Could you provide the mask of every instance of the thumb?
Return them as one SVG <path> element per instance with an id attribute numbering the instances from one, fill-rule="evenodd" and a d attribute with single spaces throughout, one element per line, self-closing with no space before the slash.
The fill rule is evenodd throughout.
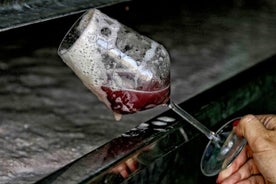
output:
<path id="1" fill-rule="evenodd" d="M 238 136 L 242 136 L 242 137 L 246 138 L 247 141 L 253 152 L 258 152 L 264 150 L 265 140 L 265 136 L 267 135 L 267 131 L 268 131 L 260 121 L 253 115 L 245 115 L 240 121 L 238 125 L 239 126 L 236 126 L 235 130 Z"/>

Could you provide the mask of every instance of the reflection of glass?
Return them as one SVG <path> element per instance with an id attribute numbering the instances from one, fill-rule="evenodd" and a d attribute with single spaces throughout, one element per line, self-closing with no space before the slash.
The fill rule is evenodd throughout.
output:
<path id="1" fill-rule="evenodd" d="M 223 166 L 221 160 L 227 160 L 232 161 L 237 154 L 232 154 L 231 149 L 237 147 L 241 149 L 244 145 L 244 141 L 233 141 L 229 137 L 225 148 L 224 130 L 215 133 L 211 131 L 172 101 L 169 100 L 170 90 L 170 58 L 168 53 L 162 45 L 144 36 L 143 36 L 96 10 L 90 10 L 82 17 L 77 21 L 67 34 L 60 46 L 58 52 L 64 62 L 69 65 L 88 88 L 113 111 L 116 119 L 119 120 L 122 114 L 128 114 L 154 107 L 161 104 L 166 104 L 175 112 L 191 124 L 208 137 L 211 142 L 210 145 L 215 145 L 215 151 L 219 152 L 211 162 L 205 162 L 205 155 L 202 164 L 213 164 L 217 167 L 226 167 L 230 162 Z M 204 174 L 213 175 L 217 173 L 217 169 L 215 172 L 204 166 L 202 168 Z M 230 145 L 236 143 L 243 143 L 240 145 Z M 204 154 L 209 154 L 209 148 Z M 238 139 L 235 135 L 234 138 Z"/>

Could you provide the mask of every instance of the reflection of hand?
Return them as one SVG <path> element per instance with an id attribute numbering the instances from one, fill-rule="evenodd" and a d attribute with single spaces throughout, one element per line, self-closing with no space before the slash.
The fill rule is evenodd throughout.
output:
<path id="1" fill-rule="evenodd" d="M 237 135 L 242 136 L 246 138 L 248 142 L 247 146 L 227 169 L 221 171 L 217 179 L 217 183 L 227 184 L 240 183 L 276 183 L 276 115 L 260 115 L 256 116 L 248 115 L 243 117 L 238 125 L 235 129 Z"/>
<path id="2" fill-rule="evenodd" d="M 124 162 L 115 167 L 110 171 L 113 173 L 119 174 L 124 178 L 128 178 L 130 174 L 137 170 L 138 168 L 138 163 L 136 159 L 136 157 L 132 157 L 130 158 Z"/>

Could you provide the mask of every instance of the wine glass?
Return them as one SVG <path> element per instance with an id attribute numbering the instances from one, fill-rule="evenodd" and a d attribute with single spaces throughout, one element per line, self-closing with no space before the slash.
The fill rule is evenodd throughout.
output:
<path id="1" fill-rule="evenodd" d="M 155 107 L 158 105 L 166 105 L 188 122 L 204 134 L 210 141 L 205 150 L 201 162 L 201 169 L 204 175 L 211 176 L 216 174 L 222 169 L 226 168 L 234 159 L 242 149 L 246 142 L 245 140 L 238 137 L 232 132 L 232 124 L 228 123 L 218 130 L 216 133 L 210 130 L 170 99 L 170 58 L 166 49 L 159 43 L 149 38 L 138 33 L 104 14 L 96 9 L 91 9 L 84 14 L 72 27 L 65 36 L 58 50 L 58 54 L 63 60 L 75 73 L 79 77 L 86 87 L 92 91 L 107 107 L 113 111 L 116 120 L 119 120 L 123 114 L 129 114 Z"/>

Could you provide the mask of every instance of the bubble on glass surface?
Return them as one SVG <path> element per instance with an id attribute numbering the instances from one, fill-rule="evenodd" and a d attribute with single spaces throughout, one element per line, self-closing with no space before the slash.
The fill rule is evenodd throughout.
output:
<path id="1" fill-rule="evenodd" d="M 102 26 L 108 24 L 104 20 L 104 16 L 100 15 L 98 11 L 88 11 L 71 29 L 71 30 L 65 37 L 59 49 L 59 53 L 63 59 L 63 60 L 78 76 L 84 83 L 88 87 L 99 93 L 99 89 L 97 87 L 105 81 L 107 80 L 107 78 L 104 66 L 101 62 L 96 62 L 102 59 L 102 53 L 100 53 L 98 48 L 97 41 L 99 32 L 101 32 L 102 27 L 100 28 L 97 23 L 96 19 L 100 22 Z"/>
<path id="2" fill-rule="evenodd" d="M 131 90 L 136 91 L 157 91 L 169 85 L 170 67 L 170 60 L 168 52 L 162 45 L 151 39 L 142 35 L 97 10 L 98 9 L 93 9 L 88 11 L 77 21 L 66 35 L 59 48 L 58 52 L 63 60 L 76 74 L 82 81 L 87 88 L 91 91 L 114 112 L 115 119 L 118 120 L 122 117 L 117 113 L 133 113 L 136 109 L 129 110 L 129 107 L 120 109 L 122 112 L 112 106 L 113 102 L 121 99 L 111 99 L 107 91 Z M 132 108 L 135 104 L 128 104 Z"/>

